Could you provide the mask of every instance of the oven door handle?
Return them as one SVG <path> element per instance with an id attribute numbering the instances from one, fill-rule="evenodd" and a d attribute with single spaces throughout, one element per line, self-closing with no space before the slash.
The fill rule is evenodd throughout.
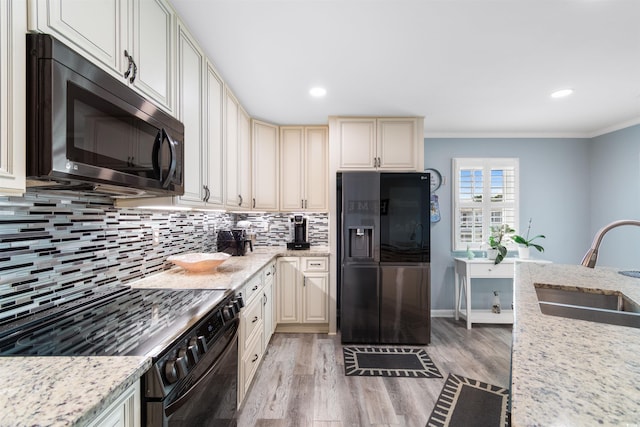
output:
<path id="1" fill-rule="evenodd" d="M 175 401 L 166 407 L 165 414 L 167 417 L 174 413 L 187 402 L 193 392 L 201 382 L 219 367 L 221 361 L 227 357 L 230 352 L 234 350 L 233 346 L 237 344 L 237 340 L 239 332 L 239 325 L 240 319 L 236 317 L 230 324 L 229 328 L 234 327 L 236 328 L 235 333 L 217 359 L 197 381 Z"/>

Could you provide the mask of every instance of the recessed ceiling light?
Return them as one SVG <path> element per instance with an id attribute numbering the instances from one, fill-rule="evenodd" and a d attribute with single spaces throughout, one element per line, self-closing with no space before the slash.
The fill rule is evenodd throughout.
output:
<path id="1" fill-rule="evenodd" d="M 558 90 L 551 93 L 551 97 L 554 98 L 561 98 L 566 97 L 572 94 L 573 93 L 573 89 L 560 89 L 562 90 Z"/>
<path id="2" fill-rule="evenodd" d="M 314 97 L 321 97 L 325 96 L 327 92 L 325 88 L 319 87 L 315 87 L 309 90 L 310 95 Z"/>

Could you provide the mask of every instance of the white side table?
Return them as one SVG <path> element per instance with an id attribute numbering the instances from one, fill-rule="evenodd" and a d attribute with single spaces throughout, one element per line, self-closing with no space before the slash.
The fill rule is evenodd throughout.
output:
<path id="1" fill-rule="evenodd" d="M 514 315 L 511 306 L 507 309 L 503 308 L 500 313 L 494 313 L 489 309 L 480 310 L 476 309 L 472 310 L 471 305 L 472 279 L 479 278 L 512 279 L 512 287 L 515 271 L 515 264 L 519 262 L 550 263 L 546 260 L 530 259 L 506 258 L 499 264 L 494 264 L 494 261 L 486 258 L 476 258 L 472 259 L 462 258 L 454 258 L 455 286 L 455 318 L 457 321 L 461 317 L 466 320 L 467 329 L 471 329 L 472 323 L 514 324 Z M 463 291 L 465 295 L 465 307 L 463 311 L 462 307 L 462 295 Z"/>

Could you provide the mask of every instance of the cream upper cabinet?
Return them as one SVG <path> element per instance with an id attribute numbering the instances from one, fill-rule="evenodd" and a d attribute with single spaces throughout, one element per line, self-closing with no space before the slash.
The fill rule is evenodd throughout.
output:
<path id="1" fill-rule="evenodd" d="M 225 200 L 225 206 L 229 209 L 251 209 L 251 170 L 252 166 L 251 151 L 251 125 L 249 117 L 230 90 L 226 87 L 226 110 L 225 155 L 225 179 L 226 183 Z"/>
<path id="2" fill-rule="evenodd" d="M 29 30 L 51 34 L 124 82 L 131 85 L 145 96 L 170 113 L 174 113 L 174 93 L 175 81 L 174 72 L 175 56 L 174 52 L 175 38 L 176 16 L 168 2 L 164 0 L 31 0 L 29 4 Z"/>
<path id="3" fill-rule="evenodd" d="M 376 167 L 377 161 L 376 138 L 376 120 L 364 118 L 340 118 L 335 121 L 335 128 L 340 156 L 340 169 L 372 169 Z"/>
<path id="4" fill-rule="evenodd" d="M 11 195 L 24 193 L 25 187 L 25 122 L 25 99 L 26 73 L 25 56 L 26 48 L 25 35 L 27 26 L 26 17 L 26 3 L 22 0 L 5 0 L 0 2 L 0 195 Z"/>
<path id="5" fill-rule="evenodd" d="M 240 200 L 239 207 L 243 209 L 251 209 L 251 204 L 252 169 L 251 162 L 251 128 L 250 117 L 240 104 L 238 111 L 238 184 Z"/>
<path id="6" fill-rule="evenodd" d="M 377 118 L 335 117 L 330 120 L 332 147 L 338 151 L 339 159 L 339 170 L 389 170 L 408 171 L 423 170 L 424 158 L 423 124 L 423 118 L 417 117 L 383 117 Z"/>
<path id="7" fill-rule="evenodd" d="M 129 14 L 128 27 L 129 37 L 125 47 L 132 50 L 127 52 L 132 56 L 137 69 L 133 85 L 149 98 L 168 111 L 173 112 L 174 64 L 174 40 L 176 15 L 165 0 L 128 0 Z M 124 57 L 119 71 L 126 73 L 128 69 L 128 60 Z"/>
<path id="8" fill-rule="evenodd" d="M 274 125 L 257 120 L 252 120 L 252 149 L 253 163 L 252 208 L 257 210 L 272 211 L 277 211 L 279 198 L 278 174 L 279 170 L 279 127 Z"/>
<path id="9" fill-rule="evenodd" d="M 184 180 L 184 195 L 179 197 L 179 204 L 187 204 L 204 205 L 206 193 L 204 186 L 205 176 L 204 167 L 206 163 L 205 150 L 206 146 L 203 134 L 205 129 L 203 119 L 204 97 L 205 93 L 204 86 L 205 58 L 194 40 L 183 25 L 178 24 L 178 70 L 177 74 L 178 80 L 178 103 L 177 107 L 178 119 L 184 123 L 184 168 L 183 172 Z"/>
<path id="10" fill-rule="evenodd" d="M 280 209 L 284 211 L 326 211 L 328 203 L 328 126 L 282 126 L 280 130 L 281 167 L 280 172 L 280 186 L 281 190 Z"/>
<path id="11" fill-rule="evenodd" d="M 240 205 L 238 175 L 238 110 L 239 106 L 237 101 L 231 92 L 227 89 L 225 92 L 225 137 L 224 142 L 225 146 L 224 150 L 225 156 L 225 205 L 232 208 L 236 208 Z"/>
<path id="12" fill-rule="evenodd" d="M 224 83 L 210 62 L 207 62 L 206 79 L 206 118 L 205 123 L 206 129 L 205 136 L 206 158 L 207 164 L 205 168 L 207 178 L 204 187 L 206 204 L 212 207 L 215 206 L 221 207 L 224 203 L 223 143 L 224 133 L 223 121 L 224 117 Z"/>

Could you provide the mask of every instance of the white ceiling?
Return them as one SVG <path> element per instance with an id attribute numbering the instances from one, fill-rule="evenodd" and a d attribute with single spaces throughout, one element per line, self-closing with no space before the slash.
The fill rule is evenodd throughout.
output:
<path id="1" fill-rule="evenodd" d="M 416 115 L 425 117 L 425 137 L 539 136 L 590 137 L 640 122 L 640 0 L 170 0 L 179 14 L 251 116 L 279 124 L 325 124 L 329 115 Z M 565 99 L 550 99 L 552 90 L 571 87 L 575 94 Z M 328 93 L 324 99 L 313 99 L 307 92 L 316 84 L 325 87 Z"/>

